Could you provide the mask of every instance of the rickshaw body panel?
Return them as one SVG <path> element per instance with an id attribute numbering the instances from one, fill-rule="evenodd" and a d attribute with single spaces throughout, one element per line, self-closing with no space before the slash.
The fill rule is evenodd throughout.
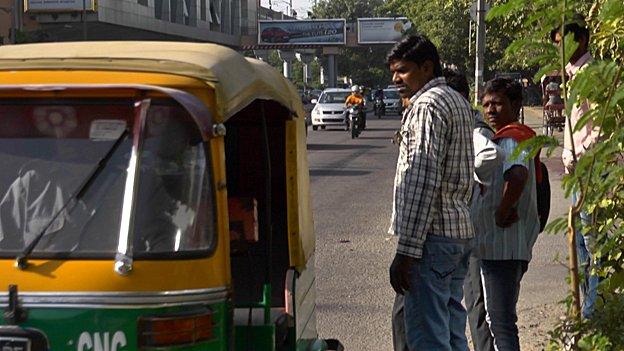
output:
<path id="1" fill-rule="evenodd" d="M 144 316 L 184 313 L 194 306 L 159 307 L 151 308 L 96 308 L 89 306 L 87 307 L 75 307 L 61 308 L 57 307 L 29 308 L 30 322 L 25 323 L 23 327 L 45 331 L 52 350 L 74 350 L 81 351 L 94 350 L 111 351 L 134 350 L 138 344 L 137 335 L 137 320 Z M 216 323 L 213 328 L 211 340 L 190 344 L 157 348 L 161 350 L 199 350 L 222 351 L 229 350 L 227 344 L 227 331 L 229 327 L 223 322 L 228 320 L 229 307 L 226 303 L 222 302 L 209 305 Z"/>

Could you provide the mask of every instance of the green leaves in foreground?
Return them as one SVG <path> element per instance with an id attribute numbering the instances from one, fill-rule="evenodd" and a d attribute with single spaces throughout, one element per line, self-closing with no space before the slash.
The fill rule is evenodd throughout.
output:
<path id="1" fill-rule="evenodd" d="M 579 207 L 590 216 L 588 222 L 576 221 L 576 229 L 594 238 L 592 250 L 595 256 L 596 268 L 592 271 L 603 278 L 599 288 L 601 296 L 593 318 L 582 322 L 572 317 L 561 321 L 550 333 L 551 341 L 547 350 L 565 350 L 576 340 L 577 350 L 624 350 L 624 323 L 621 323 L 624 309 L 624 173 L 624 115 L 624 81 L 622 77 L 624 54 L 624 4 L 622 0 L 569 1 L 535 0 L 511 0 L 492 9 L 488 18 L 509 18 L 522 15 L 525 20 L 520 29 L 521 35 L 506 49 L 506 56 L 519 61 L 541 66 L 536 79 L 544 73 L 562 69 L 578 46 L 571 34 L 565 36 L 563 50 L 550 43 L 549 30 L 561 27 L 562 23 L 568 23 L 575 11 L 585 15 L 590 29 L 590 48 L 596 60 L 581 70 L 567 86 L 566 112 L 569 117 L 573 107 L 583 105 L 590 110 L 572 126 L 574 131 L 592 131 L 597 137 L 594 142 L 587 138 L 584 147 L 588 149 L 580 157 L 572 173 L 563 177 L 562 186 L 567 197 L 574 193 L 581 193 Z M 546 137 L 537 137 L 520 145 L 534 154 L 539 147 L 546 148 L 551 152 L 555 142 Z M 567 230 L 567 218 L 551 219 L 545 230 L 554 234 Z M 568 306 L 572 298 L 567 296 Z"/>

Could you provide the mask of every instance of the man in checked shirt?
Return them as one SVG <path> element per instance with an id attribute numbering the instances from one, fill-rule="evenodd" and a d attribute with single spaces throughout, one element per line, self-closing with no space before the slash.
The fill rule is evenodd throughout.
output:
<path id="1" fill-rule="evenodd" d="M 424 36 L 414 35 L 404 39 L 393 48 L 387 59 L 395 83 L 402 97 L 410 98 L 410 103 L 404 112 L 400 129 L 396 135 L 399 151 L 394 189 L 392 218 L 389 232 L 399 237 L 396 255 L 390 268 L 390 281 L 394 290 L 405 297 L 405 326 L 409 350 L 468 350 L 465 332 L 466 312 L 461 302 L 463 295 L 462 287 L 467 270 L 470 242 L 474 232 L 470 217 L 470 201 L 474 166 L 473 141 L 474 118 L 468 100 L 446 85 L 436 47 Z"/>

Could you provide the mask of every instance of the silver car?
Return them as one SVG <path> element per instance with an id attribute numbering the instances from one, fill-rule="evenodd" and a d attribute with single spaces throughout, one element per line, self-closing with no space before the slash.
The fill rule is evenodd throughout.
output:
<path id="1" fill-rule="evenodd" d="M 383 91 L 384 95 L 385 111 L 387 115 L 394 114 L 401 114 L 403 110 L 402 100 L 399 94 L 398 89 L 394 88 L 395 89 L 384 89 Z"/>
<path id="2" fill-rule="evenodd" d="M 318 101 L 311 100 L 316 103 L 311 113 L 312 125 L 313 130 L 317 130 L 319 128 L 324 129 L 328 126 L 333 126 L 346 127 L 345 115 L 345 103 L 346 99 L 352 92 L 348 89 L 330 88 L 324 90 L 319 97 Z"/>

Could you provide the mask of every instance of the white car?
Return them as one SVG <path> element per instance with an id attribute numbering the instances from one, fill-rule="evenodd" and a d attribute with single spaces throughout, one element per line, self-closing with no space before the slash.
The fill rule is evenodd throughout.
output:
<path id="1" fill-rule="evenodd" d="M 403 110 L 402 101 L 397 88 L 392 89 L 383 89 L 384 96 L 385 112 L 387 115 L 394 114 L 401 114 Z"/>
<path id="2" fill-rule="evenodd" d="M 317 130 L 320 126 L 322 130 L 329 126 L 345 127 L 346 123 L 345 118 L 346 116 L 344 107 L 346 99 L 352 92 L 348 89 L 330 88 L 324 90 L 319 97 L 311 113 L 312 125 L 313 130 Z"/>

